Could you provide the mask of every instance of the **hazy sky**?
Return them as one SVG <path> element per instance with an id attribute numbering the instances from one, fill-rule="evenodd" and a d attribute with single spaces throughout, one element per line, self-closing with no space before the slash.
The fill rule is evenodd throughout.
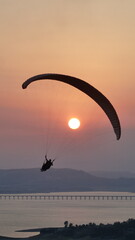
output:
<path id="1" fill-rule="evenodd" d="M 46 150 L 46 146 L 51 143 L 54 149 L 49 151 L 50 157 L 55 156 L 55 148 L 60 149 L 57 151 L 58 157 L 55 163 L 55 167 L 59 168 L 68 167 L 72 167 L 76 169 L 91 170 L 135 171 L 135 153 L 134 149 L 135 133 L 135 69 L 134 65 L 135 61 L 135 0 L 36 0 L 0 0 L 0 31 L 1 35 L 0 40 L 0 80 L 1 84 L 0 93 L 1 98 L 0 105 L 1 118 L 0 119 L 0 168 L 19 168 L 40 167 L 43 161 Z M 21 85 L 28 78 L 37 74 L 50 72 L 67 74 L 78 77 L 88 82 L 105 94 L 115 107 L 120 119 L 122 127 L 122 138 L 117 142 L 114 133 L 109 121 L 105 115 L 95 103 L 79 92 L 65 85 L 60 85 L 55 83 L 47 84 L 47 90 L 44 83 L 39 83 L 32 86 L 26 90 L 22 90 Z M 67 122 L 71 116 L 77 116 L 81 121 L 81 126 L 79 130 L 75 132 L 68 129 Z"/>

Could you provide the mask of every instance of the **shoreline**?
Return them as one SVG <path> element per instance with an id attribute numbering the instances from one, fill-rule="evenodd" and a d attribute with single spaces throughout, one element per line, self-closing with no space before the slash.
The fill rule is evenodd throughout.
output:
<path id="1" fill-rule="evenodd" d="M 0 240 L 31 240 L 29 239 L 36 240 L 63 240 L 63 238 L 67 240 L 72 240 L 76 239 L 83 240 L 90 238 L 91 239 L 99 239 L 97 240 L 103 239 L 101 240 L 109 239 L 122 240 L 131 239 L 135 239 L 135 219 L 128 219 L 127 221 L 119 222 L 115 222 L 112 224 L 105 224 L 101 223 L 99 224 L 91 223 L 79 225 L 73 225 L 72 223 L 64 222 L 66 223 L 64 227 L 41 228 L 32 229 L 20 230 L 15 232 L 35 232 L 39 231 L 39 234 L 30 237 L 22 238 L 16 238 L 12 237 L 0 236 Z"/>
<path id="2" fill-rule="evenodd" d="M 63 227 L 50 227 L 48 228 L 38 228 L 30 229 L 16 230 L 15 232 L 19 233 L 23 232 L 21 233 L 27 233 L 27 232 L 31 233 L 35 233 L 33 232 L 37 233 L 36 235 L 27 237 L 12 237 L 4 236 L 0 236 L 0 240 L 25 240 L 32 239 L 36 239 L 37 235 L 38 236 L 38 240 L 40 236 L 41 238 L 46 234 L 53 234 L 62 230 L 63 229 L 65 228 Z"/>
<path id="3" fill-rule="evenodd" d="M 54 232 L 54 231 L 63 229 L 65 227 L 51 227 L 47 228 L 40 228 L 30 229 L 18 230 L 14 232 L 48 232 L 46 233 L 50 232 Z"/>

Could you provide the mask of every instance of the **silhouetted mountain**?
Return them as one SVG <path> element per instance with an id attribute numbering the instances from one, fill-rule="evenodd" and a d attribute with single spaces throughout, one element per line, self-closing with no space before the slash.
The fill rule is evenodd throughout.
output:
<path id="1" fill-rule="evenodd" d="M 89 173 L 97 177 L 112 178 L 116 178 L 114 179 L 119 178 L 135 178 L 135 174 L 134 172 L 124 171 L 126 172 L 120 171 L 90 171 Z"/>
<path id="2" fill-rule="evenodd" d="M 114 191 L 135 192 L 135 178 L 126 178 L 112 179 L 106 178 L 96 177 L 86 172 L 70 169 L 55 169 L 53 168 L 45 172 L 42 172 L 38 169 L 27 169 L 5 170 L 0 170 L 0 193 L 40 193 L 55 192 L 88 191 Z"/>

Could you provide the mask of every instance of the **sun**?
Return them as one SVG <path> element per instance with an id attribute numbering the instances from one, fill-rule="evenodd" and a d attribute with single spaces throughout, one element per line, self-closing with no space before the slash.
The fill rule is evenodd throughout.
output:
<path id="1" fill-rule="evenodd" d="M 78 129 L 80 126 L 80 120 L 77 118 L 71 118 L 68 122 L 68 126 L 72 129 Z"/>

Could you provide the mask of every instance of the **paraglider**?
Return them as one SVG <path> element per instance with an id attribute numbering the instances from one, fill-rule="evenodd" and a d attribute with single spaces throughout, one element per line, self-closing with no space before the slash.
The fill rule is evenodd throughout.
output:
<path id="1" fill-rule="evenodd" d="M 41 172 L 45 171 L 51 168 L 52 165 L 53 167 L 53 161 L 54 163 L 55 159 L 52 160 L 47 158 L 47 155 L 45 155 L 45 160 L 40 170 L 41 170 Z"/>
<path id="2" fill-rule="evenodd" d="M 111 103 L 101 92 L 91 85 L 83 80 L 82 80 L 78 78 L 67 75 L 59 74 L 48 73 L 46 74 L 42 74 L 34 76 L 28 79 L 22 84 L 22 88 L 25 89 L 29 86 L 28 85 L 35 81 L 42 80 L 54 80 L 62 82 L 70 85 L 74 87 L 84 93 L 89 97 L 93 99 L 103 110 L 109 119 L 110 121 L 116 136 L 116 139 L 119 140 L 121 136 L 121 128 L 119 119 L 117 114 L 116 111 Z M 47 155 L 45 155 L 45 160 L 40 170 L 43 172 L 51 168 L 55 159 L 53 160 L 47 158 Z"/>
<path id="3" fill-rule="evenodd" d="M 54 80 L 62 82 L 70 85 L 78 89 L 87 95 L 95 101 L 103 110 L 105 112 L 111 123 L 113 128 L 116 135 L 117 140 L 119 140 L 121 136 L 121 128 L 119 119 L 117 114 L 116 111 L 111 103 L 101 92 L 85 81 L 78 78 L 66 75 L 60 74 L 46 73 L 48 74 L 42 74 L 34 76 L 28 79 L 22 84 L 22 88 L 25 89 L 29 86 L 28 85 L 35 81 L 42 80 Z"/>

